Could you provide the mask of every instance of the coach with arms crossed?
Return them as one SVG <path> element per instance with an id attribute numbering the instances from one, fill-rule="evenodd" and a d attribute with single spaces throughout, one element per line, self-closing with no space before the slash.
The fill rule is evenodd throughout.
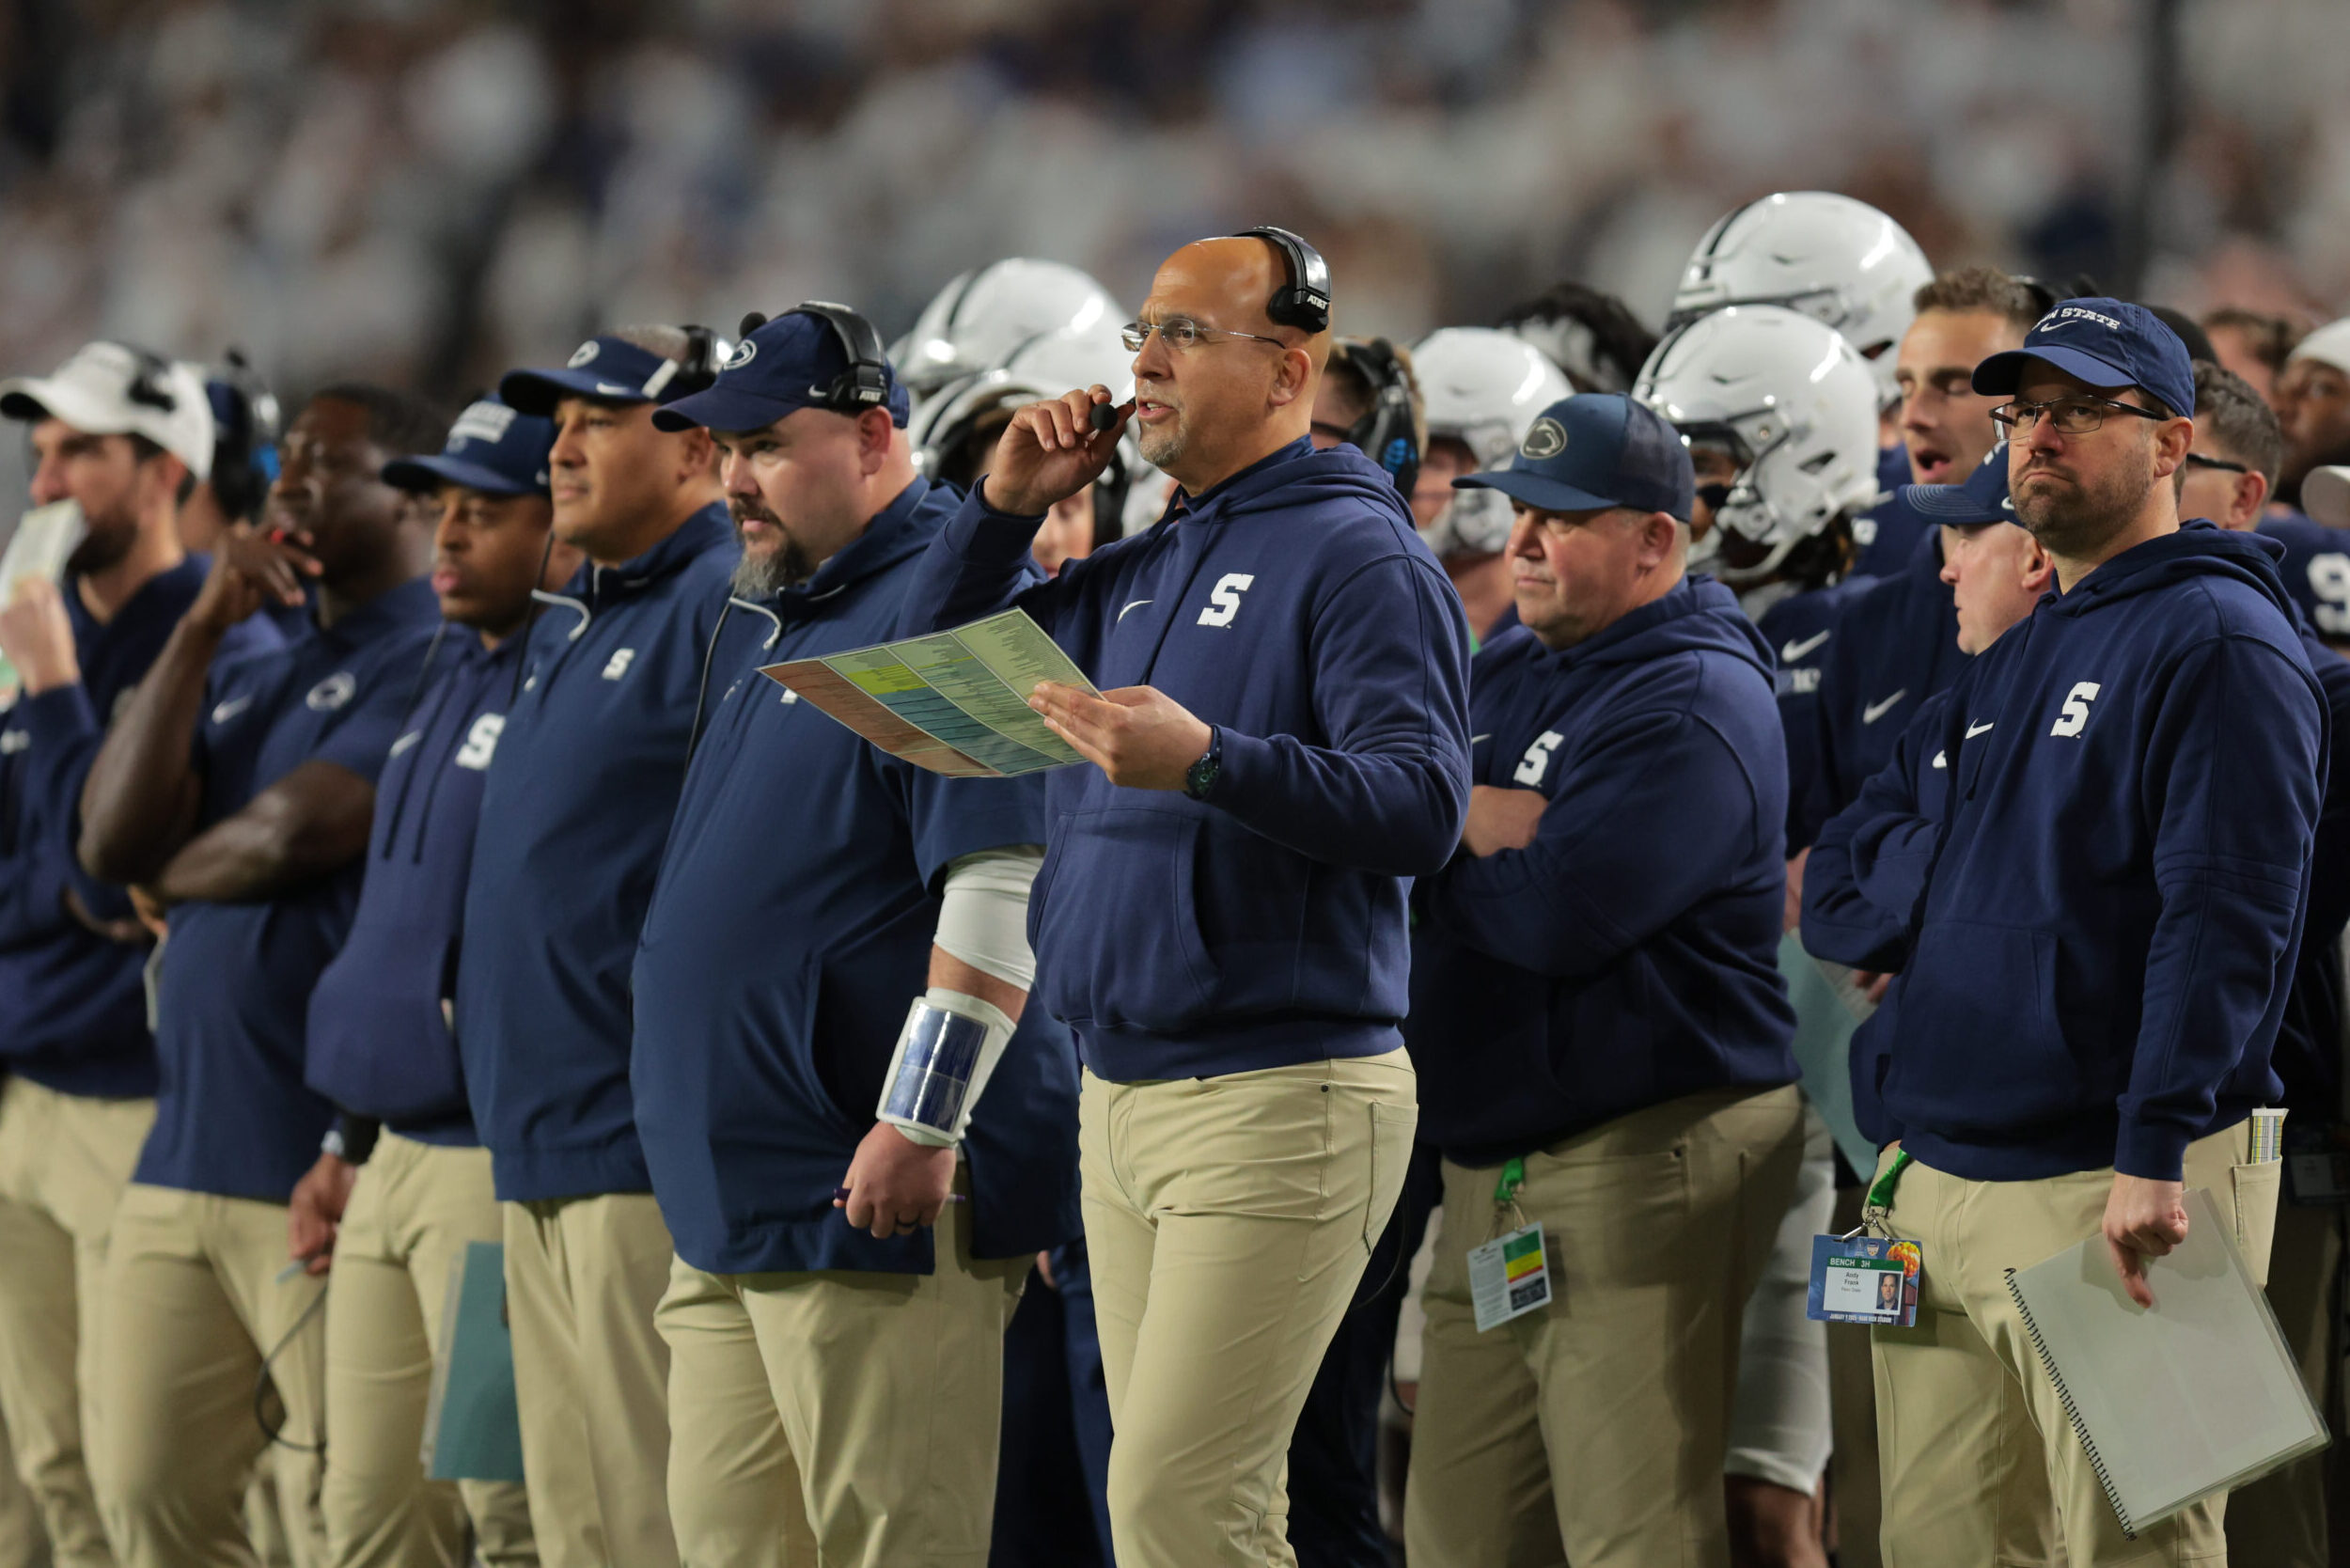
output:
<path id="1" fill-rule="evenodd" d="M 1768 645 L 1721 584 L 1684 572 L 1695 478 L 1680 437 L 1656 413 L 1619 394 L 1590 394 L 1556 402 L 1536 420 L 1511 468 L 1454 481 L 1501 491 L 1518 507 L 1507 551 L 1521 625 L 1489 643 L 1473 665 L 1476 772 L 1464 854 L 1419 887 L 1409 1039 L 1423 1068 L 1425 1137 L 1442 1150 L 1447 1222 L 1429 1286 L 1425 1356 L 1405 1518 L 1417 1566 L 1570 1560 L 1579 1566 L 1729 1560 L 1722 1473 L 1736 1372 L 1739 1317 L 1791 1200 L 1804 1143 L 1789 1002 L 1776 962 L 1783 900 L 1787 768 Z M 1548 1307 L 1480 1330 L 1471 1300 L 1470 1248 L 1536 1220 L 1563 1289 Z"/>
<path id="2" fill-rule="evenodd" d="M 2329 743 L 2323 698 L 2295 632 L 2283 582 L 2260 541 L 2179 521 L 2172 479 L 2193 439 L 2194 372 L 2178 337 L 2140 306 L 2092 297 L 2061 303 L 2013 350 L 1977 367 L 1974 388 L 2003 397 L 2013 512 L 2052 557 L 2060 594 L 1982 652 L 1952 689 L 1938 742 L 1952 795 L 1909 927 L 1909 960 L 1889 995 L 1881 1102 L 1902 1146 L 1880 1162 L 1881 1180 L 1895 1180 L 1888 1229 L 1923 1245 L 1924 1284 L 1916 1328 L 1873 1330 L 1879 1406 L 1903 1414 L 1882 1427 L 1885 1560 L 1901 1568 L 1989 1561 L 2000 1496 L 1985 1482 L 1995 1451 L 2042 1451 L 2074 1568 L 2127 1561 L 2222 1560 L 2221 1498 L 2200 1503 L 2126 1540 L 2011 1303 L 2004 1274 L 2101 1234 L 2132 1297 L 2152 1305 L 2143 1265 L 2186 1237 L 2185 1188 L 2207 1188 L 2256 1272 L 2265 1272 L 2280 1166 L 2246 1164 L 2248 1114 L 2280 1092 L 2269 1058 L 2292 980 Z"/>
<path id="3" fill-rule="evenodd" d="M 1091 481 L 1109 458 L 1125 417 L 1091 426 L 1103 387 L 1024 407 L 1007 429 L 989 476 L 931 546 L 907 604 L 908 625 L 928 630 L 1017 604 L 1038 619 L 1106 695 L 1043 684 L 1031 701 L 1094 766 L 1052 776 L 1047 848 L 1031 911 L 1042 1002 L 1076 1030 L 1087 1067 L 1079 1105 L 1084 1211 L 1114 1427 L 1108 1501 L 1122 1568 L 1289 1561 L 1281 1462 L 1308 1386 L 1396 1199 L 1417 1118 L 1414 1077 L 1397 1028 L 1408 1000 L 1405 878 L 1434 872 L 1458 842 L 1466 800 L 1465 626 L 1460 606 L 1386 473 L 1347 447 L 1315 452 L 1306 435 L 1328 340 L 1326 274 L 1308 246 L 1278 230 L 1187 244 L 1164 264 L 1133 327 L 1140 449 L 1181 486 L 1167 521 L 1032 586 L 1028 543 L 1050 505 Z"/>

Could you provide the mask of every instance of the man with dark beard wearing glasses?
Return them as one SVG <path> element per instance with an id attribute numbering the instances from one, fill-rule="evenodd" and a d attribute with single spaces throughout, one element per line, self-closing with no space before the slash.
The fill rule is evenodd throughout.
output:
<path id="1" fill-rule="evenodd" d="M 1042 778 L 947 778 L 889 756 L 760 674 L 760 666 L 862 648 L 891 635 L 917 563 L 962 496 L 916 477 L 904 429 L 906 400 L 870 325 L 845 307 L 810 304 L 755 328 L 712 388 L 658 412 L 663 429 L 710 428 L 743 548 L 730 611 L 708 656 L 713 688 L 635 958 L 633 1085 L 638 1130 L 677 1256 L 656 1321 L 671 1354 L 669 1504 L 686 1563 L 978 1561 L 987 1554 L 995 1490 L 1004 1332 L 1035 1252 L 1075 1236 L 1075 1057 L 1065 1029 L 1025 1002 L 1036 970 L 1025 929 L 1044 832 Z"/>
<path id="2" fill-rule="evenodd" d="M 2195 436 L 2196 384 L 2185 345 L 2146 308 L 2106 298 L 2063 301 L 2013 349 L 1977 366 L 1972 388 L 2003 398 L 2013 512 L 2052 558 L 2059 592 L 1979 656 L 1952 688 L 1935 739 L 1951 788 L 1945 820 L 1878 818 L 1853 845 L 1857 861 L 1919 825 L 1935 835 L 1933 856 L 1910 870 L 1888 849 L 1885 872 L 1916 880 L 1900 897 L 1908 959 L 1873 1027 L 1889 1044 L 1882 1070 L 1856 1052 L 1855 1098 L 1880 1104 L 1889 1233 L 1920 1242 L 1927 1261 L 1917 1326 L 1873 1331 L 1878 1407 L 1902 1413 L 1880 1427 L 1888 1559 L 1916 1568 L 1991 1561 L 2001 1531 L 2001 1468 L 2044 1462 L 2072 1564 L 2224 1560 L 2220 1497 L 2201 1501 L 2126 1540 L 2055 1385 L 2030 1350 L 2005 1277 L 2086 1238 L 2100 1238 L 2124 1290 L 2152 1308 L 2144 1265 L 2187 1237 L 2186 1186 L 2207 1189 L 2256 1277 L 2266 1275 L 2280 1163 L 2248 1164 L 2248 1116 L 2281 1091 L 2270 1064 L 2309 904 L 2312 839 L 2329 759 L 2326 712 L 2268 541 L 2180 520 L 2173 481 Z"/>

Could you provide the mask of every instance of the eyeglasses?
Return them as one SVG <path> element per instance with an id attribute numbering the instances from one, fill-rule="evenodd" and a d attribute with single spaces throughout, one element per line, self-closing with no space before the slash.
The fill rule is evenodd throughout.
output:
<path id="1" fill-rule="evenodd" d="M 2191 466 L 2237 474 L 2247 474 L 2252 471 L 2248 464 L 2190 452 L 2185 458 L 2186 463 Z"/>
<path id="2" fill-rule="evenodd" d="M 2154 411 L 2111 399 L 2075 394 L 2032 403 L 2008 402 L 1990 410 L 1991 418 L 2013 435 L 2027 434 L 2044 413 L 2060 434 L 2077 435 L 2098 431 L 2110 412 L 2127 413 L 2159 422 L 2167 416 Z"/>
<path id="3" fill-rule="evenodd" d="M 1129 352 L 1140 353 L 1154 331 L 1169 348 L 1178 352 L 1188 351 L 1202 342 L 1222 338 L 1243 338 L 1286 347 L 1280 338 L 1233 330 L 1209 328 L 1186 317 L 1171 317 L 1156 322 L 1131 321 L 1120 330 L 1121 342 Z"/>

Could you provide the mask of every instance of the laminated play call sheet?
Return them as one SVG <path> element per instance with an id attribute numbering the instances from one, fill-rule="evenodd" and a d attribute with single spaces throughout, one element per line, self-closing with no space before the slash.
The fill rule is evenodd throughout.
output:
<path id="1" fill-rule="evenodd" d="M 1015 608 L 949 631 L 762 667 L 760 671 L 883 749 L 928 770 L 950 776 L 1010 776 L 1083 761 L 1026 704 L 1036 683 L 1048 681 L 1095 692 L 1089 680 L 1026 612 Z"/>

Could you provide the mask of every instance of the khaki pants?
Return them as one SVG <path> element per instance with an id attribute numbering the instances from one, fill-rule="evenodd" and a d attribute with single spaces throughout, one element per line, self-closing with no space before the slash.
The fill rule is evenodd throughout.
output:
<path id="1" fill-rule="evenodd" d="M 671 1352 L 669 1497 L 682 1562 L 700 1568 L 985 1568 L 989 1550 L 1001 1419 L 1003 1336 L 1032 1259 L 976 1262 L 971 1258 L 969 1204 L 949 1204 L 938 1224 L 935 1271 L 929 1276 L 838 1271 L 714 1276 L 677 1260 L 657 1322 Z"/>
<path id="2" fill-rule="evenodd" d="M 478 1534 L 481 1560 L 493 1568 L 538 1562 L 525 1489 L 512 1483 L 427 1481 L 419 1457 L 436 1356 L 443 1352 L 443 1321 L 452 1277 L 471 1242 L 501 1242 L 503 1222 L 493 1190 L 490 1154 L 483 1149 L 431 1146 L 386 1132 L 359 1173 L 338 1230 L 326 1308 L 326 1404 L 331 1434 L 322 1499 L 330 1563 L 336 1568 L 402 1568 L 420 1563 L 463 1568 L 469 1514 Z"/>
<path id="3" fill-rule="evenodd" d="M 2284 1205 L 2278 1212 L 2266 1291 L 2288 1344 L 2294 1349 L 2313 1402 L 2333 1431 L 2340 1433 L 2334 1403 L 2337 1357 L 2338 1276 L 2342 1257 L 2342 1209 Z M 2246 1568 L 2326 1568 L 2329 1550 L 2326 1476 L 2329 1453 L 2322 1450 L 2232 1495 L 2225 1530 L 2232 1560 Z"/>
<path id="4" fill-rule="evenodd" d="M 1294 1563 L 1286 1537 L 1285 1454 L 1308 1388 L 1401 1191 L 1417 1120 L 1415 1077 L 1402 1049 L 1378 1058 L 1338 1059 L 1210 1078 L 1121 1084 L 1085 1074 L 1079 1110 L 1084 1217 L 1114 1438 L 1107 1485 L 1115 1552 L 1121 1568 L 1188 1568 Z"/>
<path id="5" fill-rule="evenodd" d="M 525 1466 L 540 1558 L 551 1568 L 673 1568 L 679 1560 L 665 1492 L 669 1443 L 666 1400 L 669 1356 L 653 1322 L 674 1254 L 670 1238 L 650 1194 L 621 1194 L 504 1205 L 505 1266 Z"/>
<path id="6" fill-rule="evenodd" d="M 2027 1337 L 2007 1288 L 2005 1271 L 2031 1266 L 2099 1232 L 2115 1174 L 2108 1168 L 2036 1181 L 1969 1182 L 1913 1162 L 1899 1178 L 1888 1224 L 1892 1234 L 1919 1242 L 1924 1257 L 1919 1319 L 1912 1329 L 1872 1329 L 1884 1496 L 1883 1559 L 1888 1568 L 1980 1568 L 1986 1564 L 2068 1562 L 2072 1568 L 2225 1561 L 2224 1497 L 2196 1505 L 2127 1539 Z M 2264 1274 L 2277 1203 L 2280 1165 L 2244 1166 L 2248 1122 L 2191 1144 L 2184 1160 L 2186 1187 L 2208 1189 L 2257 1278 Z"/>
<path id="7" fill-rule="evenodd" d="M 318 1512 L 322 1429 L 323 1313 L 310 1309 L 321 1298 L 324 1281 L 303 1276 L 279 1279 L 289 1262 L 286 1206 L 134 1184 L 122 1196 L 109 1247 L 102 1358 L 96 1369 L 105 1451 L 95 1474 L 110 1536 L 123 1568 L 248 1567 L 257 1560 L 241 1513 L 255 1460 L 271 1462 L 295 1568 L 320 1563 L 324 1541 Z M 269 1372 L 279 1396 L 282 1445 L 271 1445 L 255 1414 L 264 1355 L 274 1352 Z"/>
<path id="8" fill-rule="evenodd" d="M 152 1100 L 103 1100 L 61 1094 L 20 1077 L 0 1082 L 0 1414 L 11 1436 L 17 1471 L 40 1512 L 57 1568 L 110 1568 L 115 1561 L 103 1531 L 89 1467 L 101 1451 L 91 1372 L 101 1343 L 97 1316 L 103 1298 L 102 1275 L 114 1214 L 153 1121 Z"/>
<path id="9" fill-rule="evenodd" d="M 1675 1564 L 1725 1568 L 1729 1556 L 1722 1478 L 1744 1310 L 1791 1201 L 1804 1146 L 1800 1095 L 1793 1086 L 1756 1093 L 1735 1090 L 1693 1096 L 1639 1110 L 1528 1157 L 1514 1213 L 1496 1213 L 1496 1171 L 1446 1164 L 1443 1240 L 1428 1282 L 1421 1376 L 1405 1509 L 1406 1544 L 1414 1568 L 1611 1568 Z M 1555 1296 L 1549 1308 L 1478 1333 L 1467 1274 L 1467 1250 L 1502 1230 L 1541 1221 Z"/>
<path id="10" fill-rule="evenodd" d="M 16 1473 L 5 1425 L 0 1423 L 0 1568 L 51 1568 L 52 1561 L 39 1508 Z"/>

